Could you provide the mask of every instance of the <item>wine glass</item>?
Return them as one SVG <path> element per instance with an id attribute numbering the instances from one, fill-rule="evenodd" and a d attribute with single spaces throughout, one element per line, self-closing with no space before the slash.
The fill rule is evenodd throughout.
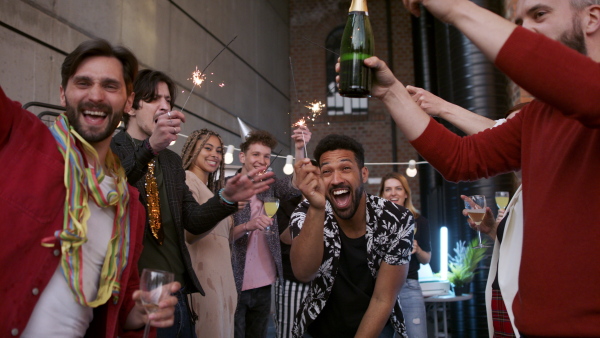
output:
<path id="1" fill-rule="evenodd" d="M 279 199 L 274 197 L 268 197 L 263 200 L 265 212 L 268 217 L 273 218 L 277 211 L 279 206 Z M 275 234 L 275 233 L 269 225 L 265 230 L 265 234 L 267 235 L 271 235 Z"/>
<path id="2" fill-rule="evenodd" d="M 485 216 L 486 210 L 486 200 L 484 195 L 474 195 L 469 197 L 471 201 L 465 201 L 465 207 L 467 210 L 469 218 L 479 227 L 480 224 L 483 220 Z M 481 238 L 481 232 L 478 230 L 479 245 L 475 246 L 475 248 L 484 248 L 489 246 L 483 244 Z"/>
<path id="3" fill-rule="evenodd" d="M 497 205 L 499 209 L 506 209 L 507 206 L 509 202 L 509 192 L 505 191 L 499 191 L 495 192 L 495 200 Z"/>
<path id="4" fill-rule="evenodd" d="M 165 271 L 152 269 L 144 269 L 142 273 L 140 281 L 141 297 L 141 301 L 147 313 L 150 314 L 157 311 L 159 302 L 166 297 L 170 295 L 170 283 L 174 282 L 174 277 L 173 273 Z M 150 328 L 149 319 L 145 327 L 144 334 L 144 338 L 147 338 L 149 333 Z"/>

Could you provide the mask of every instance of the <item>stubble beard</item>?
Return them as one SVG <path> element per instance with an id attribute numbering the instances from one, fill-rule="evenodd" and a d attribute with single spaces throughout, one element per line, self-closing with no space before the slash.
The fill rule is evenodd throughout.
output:
<path id="1" fill-rule="evenodd" d="M 570 48 L 584 55 L 587 55 L 587 50 L 584 33 L 581 27 L 581 21 L 579 17 L 575 14 L 572 20 L 572 30 L 565 32 L 560 36 L 559 41 L 560 42 Z"/>
<path id="2" fill-rule="evenodd" d="M 113 112 L 112 106 L 105 104 L 95 104 L 88 102 L 80 102 L 77 107 L 73 107 L 67 100 L 66 105 L 66 115 L 70 124 L 78 134 L 84 138 L 89 143 L 98 143 L 112 136 L 113 133 L 119 124 L 123 114 L 123 109 Z M 96 130 L 101 127 L 92 126 L 91 128 L 84 128 L 80 119 L 84 118 L 83 111 L 88 110 L 97 110 L 99 109 L 106 113 L 107 115 L 106 119 L 110 119 L 104 130 Z"/>
<path id="3" fill-rule="evenodd" d="M 356 213 L 360 204 L 361 199 L 364 194 L 364 184 L 361 183 L 357 188 L 356 190 L 350 189 L 354 192 L 353 199 L 352 203 L 349 209 L 342 210 L 338 209 L 334 201 L 330 199 L 330 203 L 332 207 L 334 214 L 341 219 L 346 220 L 352 219 Z M 362 182 L 362 175 L 360 175 L 361 182 Z"/>

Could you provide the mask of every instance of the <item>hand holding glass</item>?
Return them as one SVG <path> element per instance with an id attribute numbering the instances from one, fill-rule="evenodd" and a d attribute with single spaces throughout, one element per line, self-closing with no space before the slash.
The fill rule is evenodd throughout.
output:
<path id="1" fill-rule="evenodd" d="M 279 199 L 274 197 L 268 197 L 263 200 L 265 212 L 268 217 L 273 218 L 276 213 L 278 209 L 279 203 Z M 267 226 L 265 230 L 265 234 L 270 235 L 275 234 L 275 233 L 271 228 L 271 226 Z"/>
<path id="2" fill-rule="evenodd" d="M 161 300 L 170 295 L 170 283 L 174 282 L 174 277 L 173 273 L 159 270 L 149 269 L 144 269 L 141 276 L 140 282 L 141 296 L 141 300 L 148 315 L 158 310 L 158 305 Z M 145 327 L 144 334 L 144 338 L 148 337 L 150 326 L 149 319 Z"/>
<path id="3" fill-rule="evenodd" d="M 469 197 L 470 201 L 468 200 L 465 201 L 465 207 L 467 211 L 469 217 L 477 226 L 479 230 L 479 225 L 480 225 L 484 218 L 486 213 L 486 200 L 484 195 L 474 195 Z M 479 245 L 474 248 L 479 248 L 490 247 L 483 244 L 481 238 L 481 232 L 478 230 Z"/>

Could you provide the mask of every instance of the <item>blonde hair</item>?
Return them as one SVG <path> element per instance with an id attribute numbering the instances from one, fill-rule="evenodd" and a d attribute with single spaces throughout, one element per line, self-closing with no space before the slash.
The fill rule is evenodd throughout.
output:
<path id="1" fill-rule="evenodd" d="M 385 182 L 390 179 L 395 179 L 400 181 L 407 195 L 404 205 L 404 207 L 411 211 L 416 220 L 420 215 L 419 211 L 415 208 L 412 202 L 412 195 L 411 190 L 409 186 L 407 178 L 403 175 L 395 172 L 392 172 L 385 175 L 382 179 L 380 185 L 379 192 L 379 196 L 383 198 L 383 194 L 385 187 Z"/>
<path id="2" fill-rule="evenodd" d="M 191 133 L 188 138 L 182 149 L 182 153 L 181 154 L 184 170 L 188 170 L 195 161 L 198 155 L 211 136 L 216 136 L 219 140 L 221 148 L 223 146 L 223 142 L 219 134 L 213 131 L 206 129 L 200 129 L 202 130 L 197 130 Z M 224 186 L 224 156 L 222 156 L 221 161 L 219 165 L 218 170 L 213 173 L 209 173 L 208 178 L 207 186 L 214 194 Z M 218 180 L 216 177 L 218 171 Z M 196 143 L 199 146 L 196 148 Z"/>

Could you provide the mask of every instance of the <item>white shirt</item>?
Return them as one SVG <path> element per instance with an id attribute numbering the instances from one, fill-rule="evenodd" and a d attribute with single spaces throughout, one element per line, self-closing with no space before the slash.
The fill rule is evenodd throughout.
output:
<path id="1" fill-rule="evenodd" d="M 93 318 L 93 308 L 83 306 L 76 302 L 73 294 L 63 274 L 61 265 L 59 264 L 48 284 L 42 293 L 23 333 L 22 337 L 83 337 Z M 106 254 L 107 248 L 112 235 L 116 207 L 99 208 L 92 198 L 89 198 L 90 217 L 87 223 L 87 234 L 88 240 L 83 246 L 83 291 L 89 302 L 96 299 L 99 283 L 99 278 Z M 107 175 L 99 186 L 106 197 L 108 191 L 116 189 L 115 180 Z"/>

